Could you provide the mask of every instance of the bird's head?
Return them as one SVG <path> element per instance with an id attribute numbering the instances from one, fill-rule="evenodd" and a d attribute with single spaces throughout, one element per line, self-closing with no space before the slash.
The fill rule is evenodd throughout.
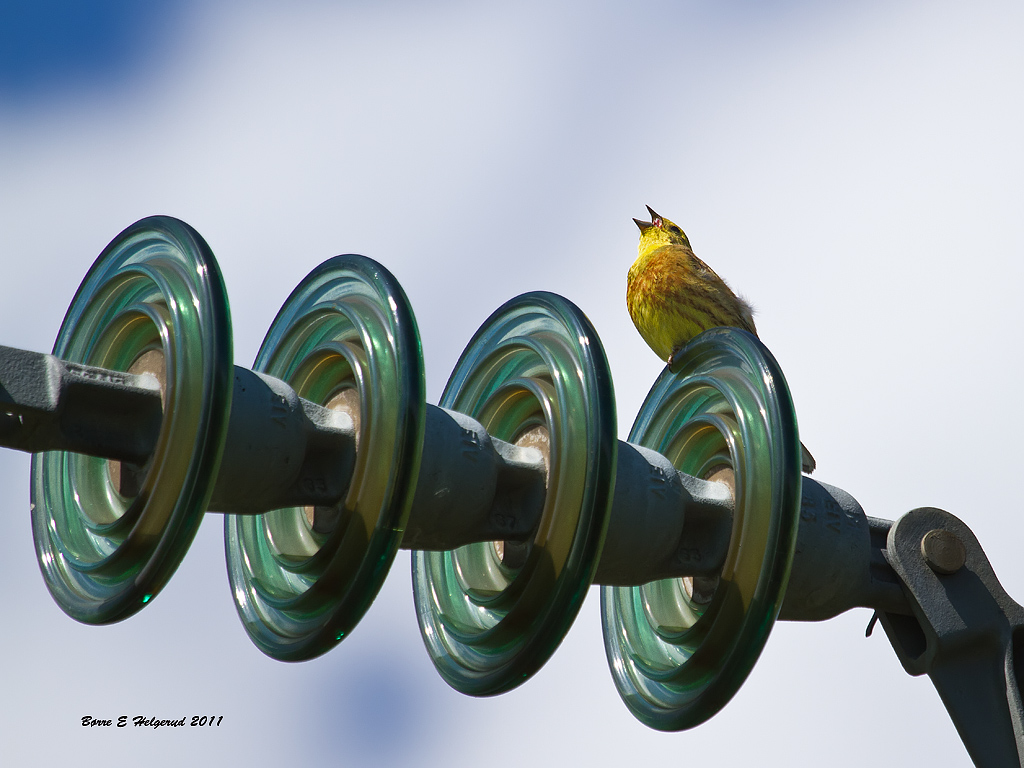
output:
<path id="1" fill-rule="evenodd" d="M 638 249 L 641 255 L 663 246 L 671 244 L 685 245 L 688 249 L 690 245 L 687 237 L 681 228 L 673 222 L 657 214 L 650 206 L 646 206 L 651 217 L 651 221 L 634 220 L 641 232 Z"/>

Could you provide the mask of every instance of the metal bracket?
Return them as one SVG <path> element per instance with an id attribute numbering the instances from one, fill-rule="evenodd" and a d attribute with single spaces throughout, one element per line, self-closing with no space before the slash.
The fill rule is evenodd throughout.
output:
<path id="1" fill-rule="evenodd" d="M 1024 706 L 1021 694 L 1024 659 L 1024 609 L 1005 593 L 971 528 L 950 513 L 934 508 L 919 508 L 898 519 L 888 533 L 887 559 L 905 586 L 913 616 L 879 612 L 880 621 L 906 671 L 914 676 L 928 673 L 976 766 L 1024 765 Z"/>

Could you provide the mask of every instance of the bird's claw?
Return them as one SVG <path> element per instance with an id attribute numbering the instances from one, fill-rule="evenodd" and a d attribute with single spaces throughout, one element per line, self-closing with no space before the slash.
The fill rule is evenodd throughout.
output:
<path id="1" fill-rule="evenodd" d="M 671 369 L 674 365 L 676 361 L 677 355 L 681 352 L 681 348 L 676 347 L 670 354 L 667 359 L 667 366 Z"/>

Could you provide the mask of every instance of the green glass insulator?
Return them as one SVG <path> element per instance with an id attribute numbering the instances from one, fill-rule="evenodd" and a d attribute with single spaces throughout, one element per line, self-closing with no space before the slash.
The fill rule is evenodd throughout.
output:
<path id="1" fill-rule="evenodd" d="M 603 587 L 602 620 L 606 651 L 616 687 L 631 712 L 646 725 L 659 730 L 679 730 L 696 726 L 718 712 L 742 685 L 761 652 L 780 609 L 793 557 L 801 496 L 800 448 L 794 407 L 782 372 L 769 351 L 751 333 L 722 327 L 701 334 L 688 345 L 671 371 L 667 367 L 653 386 L 633 425 L 629 440 L 664 454 L 680 471 L 702 478 L 733 478 L 735 507 L 727 557 L 719 578 L 667 579 L 636 587 Z"/>
<path id="2" fill-rule="evenodd" d="M 347 495 L 335 509 L 287 508 L 256 516 L 226 516 L 225 539 L 229 578 L 239 615 L 252 641 L 269 657 L 291 661 L 308 659 L 328 651 L 350 633 L 378 593 L 398 548 L 413 499 L 422 449 L 425 414 L 425 379 L 418 328 L 407 299 L 396 279 L 379 264 L 363 256 L 350 255 L 331 258 L 312 271 L 292 293 L 276 317 L 257 356 L 254 368 L 288 382 L 302 398 L 350 413 L 357 425 L 357 460 Z"/>
<path id="3" fill-rule="evenodd" d="M 595 331 L 581 311 L 565 298 L 549 293 L 531 293 L 515 298 L 496 311 L 479 330 L 463 354 L 444 391 L 441 406 L 472 416 L 499 440 L 537 447 L 547 454 L 547 489 L 541 520 L 530 542 L 484 542 L 445 552 L 414 551 L 412 562 L 414 595 L 421 632 L 429 654 L 443 679 L 460 692 L 479 696 L 502 693 L 524 682 L 549 659 L 574 621 L 595 572 L 609 515 L 617 447 L 613 391 L 605 353 Z"/>
<path id="4" fill-rule="evenodd" d="M 150 217 L 131 225 L 109 244 L 91 268 L 69 308 L 54 345 L 53 354 L 65 360 L 121 371 L 143 367 L 161 373 L 164 417 L 155 451 L 144 468 L 58 450 L 34 455 L 31 468 L 32 524 L 38 559 L 49 590 L 62 610 L 81 622 L 103 624 L 127 618 L 152 600 L 173 574 L 194 538 L 211 495 L 225 441 L 232 390 L 232 346 L 228 303 L 220 270 L 207 244 L 189 225 L 168 217 Z"/>

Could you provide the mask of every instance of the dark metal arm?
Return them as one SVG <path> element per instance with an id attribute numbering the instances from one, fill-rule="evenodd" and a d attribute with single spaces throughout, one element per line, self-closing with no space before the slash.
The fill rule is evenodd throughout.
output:
<path id="1" fill-rule="evenodd" d="M 780 618 L 792 620 L 825 620 L 855 606 L 873 607 L 905 670 L 912 675 L 929 675 L 976 766 L 1024 766 L 1024 707 L 1021 682 L 1024 677 L 1024 609 L 1004 592 L 975 536 L 962 521 L 945 511 L 932 508 L 915 509 L 894 522 L 867 517 L 854 498 L 846 492 L 804 477 L 801 522 L 792 572 Z"/>
<path id="2" fill-rule="evenodd" d="M 1005 593 L 973 532 L 956 517 L 940 509 L 919 508 L 898 519 L 888 534 L 888 558 L 907 590 L 912 616 L 879 612 L 881 623 L 906 671 L 912 675 L 929 674 L 974 763 L 979 766 L 1024 765 L 1024 708 L 1021 682 L 1024 675 L 1024 609 Z"/>

